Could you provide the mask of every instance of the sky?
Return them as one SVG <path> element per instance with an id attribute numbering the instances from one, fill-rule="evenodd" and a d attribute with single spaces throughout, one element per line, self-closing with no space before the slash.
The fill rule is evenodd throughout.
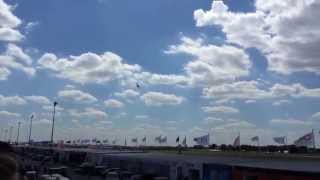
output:
<path id="1" fill-rule="evenodd" d="M 317 19 L 320 15 L 320 2 L 315 0 L 245 0 L 241 1 L 231 0 L 222 1 L 202 0 L 143 0 L 139 1 L 97 0 L 49 0 L 45 1 L 31 0 L 0 0 L 0 136 L 2 140 L 10 137 L 8 132 L 12 126 L 12 140 L 16 139 L 18 122 L 21 122 L 20 141 L 26 141 L 29 133 L 30 116 L 34 115 L 32 131 L 32 140 L 50 140 L 53 105 L 53 101 L 57 102 L 54 140 L 68 140 L 93 138 L 114 140 L 123 145 L 125 137 L 131 146 L 130 139 L 147 137 L 148 144 L 155 145 L 154 138 L 160 135 L 167 136 L 169 145 L 175 145 L 176 136 L 187 137 L 188 145 L 194 145 L 193 137 L 210 134 L 210 143 L 223 144 L 231 144 L 239 132 L 242 144 L 256 144 L 249 139 L 257 134 L 260 138 L 260 144 L 274 144 L 272 137 L 287 136 L 289 143 L 314 129 L 316 133 L 316 143 L 320 144 L 319 136 L 320 114 L 320 24 Z"/>

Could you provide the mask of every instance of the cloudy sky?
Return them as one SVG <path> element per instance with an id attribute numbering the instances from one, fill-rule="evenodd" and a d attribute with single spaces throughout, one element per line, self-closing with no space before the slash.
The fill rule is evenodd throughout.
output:
<path id="1" fill-rule="evenodd" d="M 320 16 L 320 2 L 316 0 L 241 0 L 214 1 L 210 0 L 143 0 L 139 1 L 97 0 L 0 0 L 0 139 L 4 138 L 6 130 L 13 126 L 12 138 L 16 137 L 18 121 L 22 122 L 21 129 L 21 140 L 27 140 L 30 115 L 35 114 L 32 138 L 36 140 L 49 140 L 52 116 L 53 102 L 58 101 L 57 111 L 55 139 L 101 138 L 116 139 L 122 144 L 125 136 L 129 139 L 146 135 L 149 143 L 158 135 L 168 135 L 169 144 L 174 144 L 176 136 L 187 137 L 188 143 L 192 145 L 192 137 L 211 133 L 211 143 L 231 143 L 237 134 L 241 132 L 241 142 L 250 144 L 249 137 L 260 135 L 261 144 L 273 143 L 271 137 L 287 135 L 290 142 L 314 128 L 318 133 L 320 122 L 320 24 L 318 20 Z"/>

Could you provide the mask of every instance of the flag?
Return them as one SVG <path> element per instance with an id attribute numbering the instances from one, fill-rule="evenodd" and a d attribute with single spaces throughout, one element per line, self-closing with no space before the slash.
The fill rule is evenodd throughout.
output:
<path id="1" fill-rule="evenodd" d="M 131 139 L 132 143 L 138 143 L 138 138 L 133 138 Z"/>
<path id="2" fill-rule="evenodd" d="M 209 134 L 206 135 L 194 138 L 194 141 L 199 145 L 209 145 Z"/>
<path id="3" fill-rule="evenodd" d="M 161 135 L 156 137 L 155 137 L 154 141 L 160 143 L 161 143 Z"/>
<path id="4" fill-rule="evenodd" d="M 240 135 L 238 135 L 235 139 L 233 145 L 235 147 L 239 147 L 240 145 Z"/>
<path id="5" fill-rule="evenodd" d="M 167 136 L 163 137 L 160 139 L 160 144 L 163 143 L 167 143 Z"/>
<path id="6" fill-rule="evenodd" d="M 90 143 L 90 139 L 83 139 L 85 140 L 81 140 L 81 144 Z"/>
<path id="7" fill-rule="evenodd" d="M 145 135 L 143 139 L 142 137 L 142 142 L 146 143 L 146 137 Z"/>
<path id="8" fill-rule="evenodd" d="M 179 135 L 176 139 L 176 143 L 179 143 Z"/>
<path id="9" fill-rule="evenodd" d="M 183 140 L 182 145 L 186 147 L 187 147 L 186 139 L 186 135 L 185 138 Z"/>
<path id="10" fill-rule="evenodd" d="M 285 144 L 285 138 L 287 137 L 283 136 L 281 137 L 274 137 L 273 139 L 276 143 L 281 144 Z"/>
<path id="11" fill-rule="evenodd" d="M 313 145 L 314 145 L 314 135 L 313 131 L 311 132 L 306 134 L 295 141 L 294 140 L 294 145 L 299 146 L 308 146 L 306 147 Z"/>
<path id="12" fill-rule="evenodd" d="M 256 142 L 260 141 L 259 140 L 259 136 L 255 136 L 251 138 L 251 141 Z"/>

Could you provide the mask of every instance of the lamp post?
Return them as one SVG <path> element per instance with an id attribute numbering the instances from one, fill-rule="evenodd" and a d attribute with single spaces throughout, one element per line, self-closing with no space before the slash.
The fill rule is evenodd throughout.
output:
<path id="1" fill-rule="evenodd" d="M 20 128 L 21 122 L 18 122 L 18 127 L 17 136 L 16 143 L 18 146 L 19 142 L 19 138 Z"/>
<path id="2" fill-rule="evenodd" d="M 10 126 L 9 133 L 9 138 L 8 141 L 10 145 L 12 137 L 13 126 Z"/>
<path id="3" fill-rule="evenodd" d="M 29 145 L 31 144 L 31 140 L 32 128 L 32 121 L 34 117 L 33 113 L 30 117 L 30 121 L 29 132 L 29 137 L 28 141 Z"/>
<path id="4" fill-rule="evenodd" d="M 4 141 L 8 140 L 7 137 L 8 133 L 8 129 L 5 129 Z"/>
<path id="5" fill-rule="evenodd" d="M 56 107 L 58 103 L 55 101 L 53 104 L 54 109 L 53 110 L 53 118 L 52 125 L 51 138 L 51 144 L 53 144 L 53 137 L 54 129 L 55 115 L 55 107 Z"/>

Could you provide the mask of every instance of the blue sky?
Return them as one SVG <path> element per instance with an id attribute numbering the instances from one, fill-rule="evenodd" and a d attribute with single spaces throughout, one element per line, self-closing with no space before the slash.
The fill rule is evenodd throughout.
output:
<path id="1" fill-rule="evenodd" d="M 212 143 L 231 143 L 237 134 L 241 132 L 242 142 L 250 144 L 250 136 L 260 135 L 263 144 L 273 143 L 271 137 L 287 135 L 290 141 L 318 127 L 320 118 L 320 88 L 319 33 L 320 23 L 315 19 L 319 2 L 313 1 L 285 0 L 283 4 L 276 1 L 265 2 L 261 0 L 229 1 L 193 0 L 177 1 L 168 0 L 156 1 L 145 0 L 137 2 L 131 1 L 101 0 L 84 0 L 78 1 L 52 0 L 46 1 L 0 0 L 0 47 L 0 110 L 1 138 L 5 137 L 5 130 L 14 125 L 14 135 L 18 121 L 22 122 L 22 141 L 28 136 L 29 115 L 35 114 L 33 136 L 34 140 L 48 140 L 50 133 L 52 102 L 59 102 L 55 139 L 99 138 L 112 140 L 116 139 L 122 144 L 124 137 L 133 138 L 147 136 L 151 144 L 155 136 L 169 136 L 169 144 L 173 144 L 176 136 L 188 136 L 188 143 L 192 144 L 192 137 L 210 133 Z M 141 88 L 135 87 L 137 82 Z"/>

